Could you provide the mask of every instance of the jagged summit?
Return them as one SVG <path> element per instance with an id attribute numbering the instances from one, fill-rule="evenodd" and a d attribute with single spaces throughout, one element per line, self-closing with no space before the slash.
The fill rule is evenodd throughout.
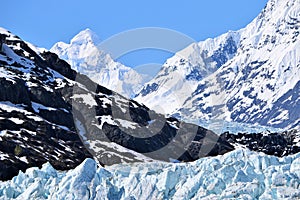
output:
<path id="1" fill-rule="evenodd" d="M 101 41 L 99 37 L 95 32 L 88 28 L 85 28 L 87 29 L 81 31 L 75 36 L 71 39 L 70 43 L 73 44 L 82 44 L 86 42 L 90 43 L 94 43 L 96 45 L 100 43 Z"/>
<path id="2" fill-rule="evenodd" d="M 70 44 L 77 45 L 88 45 L 91 47 L 95 46 L 101 42 L 101 41 L 97 34 L 90 29 L 88 28 L 86 29 L 81 31 L 70 40 Z M 64 42 L 57 42 L 52 48 L 52 50 L 58 51 L 55 53 L 59 53 L 62 54 L 64 49 L 68 48 L 69 44 L 68 44 Z"/>

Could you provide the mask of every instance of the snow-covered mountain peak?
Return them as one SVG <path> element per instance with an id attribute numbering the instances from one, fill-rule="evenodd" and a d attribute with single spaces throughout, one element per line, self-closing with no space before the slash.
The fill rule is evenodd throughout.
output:
<path id="1" fill-rule="evenodd" d="M 81 64 L 80 61 L 83 62 L 82 64 L 86 66 L 94 67 L 99 64 L 102 64 L 106 57 L 109 57 L 106 59 L 110 59 L 108 54 L 107 56 L 103 51 L 102 51 L 97 48 L 97 44 L 98 45 L 100 41 L 98 37 L 94 32 L 89 29 L 86 29 L 74 36 L 74 38 L 70 40 L 70 44 L 65 43 L 63 42 L 59 42 L 54 45 L 51 49 L 51 51 L 59 55 L 60 57 L 61 58 L 66 60 L 71 65 L 75 68 L 76 68 Z"/>
<path id="2" fill-rule="evenodd" d="M 295 0 L 293 1 L 281 0 L 279 1 L 269 1 L 267 5 L 258 17 L 253 20 L 247 27 L 239 31 L 240 37 L 240 43 L 235 56 L 222 66 L 211 76 L 206 78 L 198 85 L 198 89 L 186 103 L 182 107 L 189 107 L 189 110 L 196 105 L 207 105 L 222 106 L 225 104 L 225 113 L 227 120 L 235 120 L 241 122 L 259 123 L 265 125 L 274 126 L 283 128 L 296 121 L 300 117 L 295 114 L 295 110 L 300 109 L 296 102 L 299 102 L 299 95 L 292 95 L 298 93 L 300 72 L 299 64 L 300 60 L 299 47 L 300 7 L 299 1 Z M 207 90 L 212 93 L 220 93 L 224 100 L 223 105 L 215 102 L 204 103 L 208 101 L 204 94 Z M 209 86 L 203 82 L 212 82 L 217 79 L 222 81 L 222 83 L 216 83 Z M 204 106 L 200 108 L 194 116 L 202 115 Z M 220 90 L 215 89 L 216 87 Z"/>
<path id="3" fill-rule="evenodd" d="M 279 34 L 284 35 L 288 35 L 288 31 L 289 32 L 296 27 L 293 26 L 298 23 L 300 10 L 299 5 L 300 4 L 299 0 L 270 0 L 262 11 L 246 28 L 241 30 L 244 33 L 243 38 L 253 38 L 252 41 L 253 45 L 261 45 L 264 41 L 268 35 L 274 35 Z M 279 38 L 272 38 L 274 44 L 276 39 L 281 39 Z"/>
<path id="4" fill-rule="evenodd" d="M 90 77 L 94 81 L 97 83 L 115 91 L 127 97 L 131 97 L 139 91 L 144 83 L 149 79 L 146 75 L 142 75 L 137 72 L 133 69 L 113 60 L 109 54 L 98 48 L 100 41 L 98 37 L 94 32 L 89 29 L 86 29 L 77 34 L 73 39 L 72 38 L 69 45 L 63 42 L 59 42 L 54 45 L 50 50 L 58 55 L 62 59 L 66 60 L 71 66 L 75 70 Z"/>
<path id="5" fill-rule="evenodd" d="M 219 110 L 222 117 L 229 121 L 243 122 L 285 128 L 292 124 L 295 128 L 299 122 L 299 108 L 300 46 L 300 0 L 270 0 L 260 14 L 249 24 L 243 29 L 236 31 L 230 31 L 218 37 L 192 44 L 178 53 L 167 61 L 158 75 L 145 86 L 135 99 L 154 109 L 159 105 L 165 109 L 166 113 L 182 116 L 187 120 L 196 119 L 211 119 L 213 110 Z M 181 79 L 175 78 L 175 74 L 179 75 Z"/>
<path id="6" fill-rule="evenodd" d="M 100 39 L 98 35 L 93 31 L 91 29 L 87 28 L 87 29 L 81 31 L 72 39 L 71 39 L 70 43 L 73 44 L 82 44 L 88 42 L 88 43 L 92 43 L 96 44 L 96 45 L 100 43 Z"/>
<path id="7" fill-rule="evenodd" d="M 181 108 L 187 97 L 190 96 L 197 87 L 197 83 L 205 77 L 211 74 L 233 57 L 237 52 L 237 48 L 239 44 L 239 32 L 231 31 L 217 38 L 204 40 L 198 43 L 193 43 L 186 48 L 178 52 L 171 58 L 167 60 L 160 71 L 154 79 L 147 83 L 137 96 L 135 100 L 142 102 L 158 112 L 170 114 L 173 111 Z M 178 91 L 175 93 L 171 92 L 173 91 Z M 162 112 L 161 108 L 165 108 Z M 167 101 L 162 99 L 168 99 Z"/>

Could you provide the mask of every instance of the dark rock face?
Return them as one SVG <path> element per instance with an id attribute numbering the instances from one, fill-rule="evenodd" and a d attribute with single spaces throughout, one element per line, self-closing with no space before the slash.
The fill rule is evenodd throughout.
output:
<path id="1" fill-rule="evenodd" d="M 153 92 L 157 90 L 159 86 L 157 85 L 159 84 L 153 83 L 151 85 L 147 84 L 147 86 L 143 88 L 140 92 L 140 93 L 142 96 L 146 96 L 148 94 Z"/>
<path id="2" fill-rule="evenodd" d="M 237 51 L 238 48 L 233 38 L 231 37 L 229 37 L 223 45 L 222 45 L 215 51 L 214 52 L 210 59 L 211 59 L 217 63 L 217 68 L 219 68 L 228 61 L 230 57 L 234 55 Z"/>
<path id="3" fill-rule="evenodd" d="M 46 162 L 50 162 L 56 169 L 64 170 L 74 168 L 79 164 L 87 157 L 92 157 L 84 147 L 76 132 L 65 129 L 58 126 L 53 126 L 53 125 L 43 121 L 37 121 L 22 113 L 16 111 L 10 112 L 0 109 L 0 116 L 6 120 L 0 120 L 0 127 L 5 136 L 1 136 L 0 147 L 1 155 L 5 155 L 5 159 L 0 162 L 0 180 L 7 180 L 18 174 L 19 169 L 23 171 L 30 167 L 35 166 L 39 167 Z M 15 118 L 23 121 L 22 125 L 10 120 Z"/>
<path id="4" fill-rule="evenodd" d="M 281 157 L 300 152 L 300 148 L 297 144 L 297 137 L 300 138 L 300 134 L 295 129 L 290 131 L 285 131 L 281 133 L 267 133 L 269 134 L 257 133 L 250 134 L 244 133 L 240 133 L 236 135 L 227 133 L 222 134 L 221 137 L 226 140 L 232 144 L 240 144 L 254 151 L 262 152 L 269 155 L 273 155 Z"/>
<path id="5" fill-rule="evenodd" d="M 194 80 L 199 81 L 203 78 L 201 74 L 201 73 L 202 72 L 197 69 L 193 69 L 190 74 L 188 74 L 185 78 L 188 80 Z"/>
<path id="6" fill-rule="evenodd" d="M 107 124 L 104 125 L 103 130 L 106 134 L 110 141 L 114 142 L 121 145 L 140 153 L 151 153 L 159 150 L 165 147 L 168 149 L 164 149 L 165 156 L 160 154 L 152 154 L 152 158 L 167 161 L 173 156 L 180 161 L 193 161 L 206 156 L 214 156 L 226 153 L 227 152 L 233 150 L 233 147 L 227 142 L 218 138 L 218 136 L 211 132 L 207 130 L 202 128 L 197 128 L 195 125 L 183 123 L 182 122 L 180 127 L 181 131 L 186 131 L 188 134 L 188 130 L 194 131 L 196 127 L 197 132 L 194 138 L 190 138 L 193 140 L 185 146 L 185 142 L 178 139 L 177 144 L 170 146 L 169 150 L 167 145 L 175 138 L 178 133 L 178 130 L 174 129 L 166 122 L 163 127 L 156 134 L 151 137 L 143 138 L 138 138 L 133 136 L 122 130 L 117 126 L 111 126 Z M 206 147 L 207 149 L 203 155 L 199 154 L 202 147 L 204 151 Z M 177 157 L 178 155 L 176 151 L 182 151 L 182 155 L 178 158 Z M 206 138 L 206 141 L 203 140 Z"/>
<path id="7" fill-rule="evenodd" d="M 20 79 L 8 80 L 4 78 L 0 77 L 0 101 L 9 101 L 16 104 L 24 104 L 30 106 L 31 104 L 30 98 L 29 96 L 29 92 L 26 86 L 25 85 L 25 81 L 24 81 Z"/>
<path id="8" fill-rule="evenodd" d="M 76 76 L 77 75 L 75 71 L 71 69 L 70 65 L 65 61 L 60 59 L 59 58 L 56 54 L 49 52 L 44 52 L 41 54 L 44 59 L 45 57 L 46 62 L 48 66 L 51 66 L 51 68 L 58 72 L 62 75 L 72 80 L 75 80 Z"/>
<path id="9" fill-rule="evenodd" d="M 105 95 L 95 95 L 94 98 L 98 105 L 91 108 L 86 107 L 81 104 L 73 103 L 73 111 L 76 112 L 75 116 L 81 123 L 85 125 L 85 137 L 87 142 L 93 142 L 93 146 L 97 146 L 100 150 L 93 152 L 93 148 L 91 148 L 93 154 L 105 165 L 109 165 L 122 162 L 129 162 L 144 161 L 135 155 L 131 155 L 127 152 L 118 151 L 116 156 L 116 149 L 104 145 L 103 142 L 112 142 L 128 149 L 147 156 L 153 159 L 168 161 L 174 159 L 181 161 L 193 161 L 201 157 L 218 155 L 233 150 L 233 146 L 224 140 L 219 139 L 217 135 L 210 131 L 192 124 L 181 122 L 174 118 L 166 118 L 162 115 L 158 114 L 144 106 L 139 104 L 135 101 L 126 99 L 114 93 L 110 98 L 111 103 L 103 105 L 103 100 L 106 98 Z M 116 122 L 112 124 L 110 120 L 103 119 L 102 116 L 107 117 Z M 118 122 L 118 120 L 125 121 L 122 123 L 129 123 L 130 127 Z M 76 93 L 86 94 L 83 90 L 79 89 Z M 98 119 L 96 125 L 94 118 Z M 101 123 L 101 129 L 98 128 Z M 161 151 L 163 148 L 163 154 Z M 109 156 L 105 155 L 113 154 Z M 89 115 L 94 114 L 94 116 Z"/>
<path id="10" fill-rule="evenodd" d="M 2 34 L 0 34 L 0 50 L 2 50 L 2 44 L 6 42 L 5 41 L 6 36 Z"/>
<path id="11" fill-rule="evenodd" d="M 62 97 L 59 91 L 53 90 L 55 91 L 47 91 L 45 88 L 41 87 L 37 86 L 39 87 L 32 87 L 30 90 L 30 97 L 32 101 L 39 103 L 45 106 L 50 106 L 67 109 L 68 107 Z"/>
<path id="12" fill-rule="evenodd" d="M 53 80 L 54 76 L 50 69 L 46 59 L 42 59 L 37 53 L 32 50 L 22 41 L 17 38 L 14 40 L 1 40 L 14 51 L 15 54 L 20 56 L 20 60 L 14 60 L 7 52 L 7 48 L 0 52 L 6 58 L 1 60 L 0 67 L 7 75 L 0 78 L 0 160 L 0 180 L 7 180 L 18 174 L 19 169 L 23 171 L 30 167 L 35 166 L 39 167 L 46 162 L 50 162 L 56 169 L 64 170 L 73 168 L 80 164 L 85 158 L 93 156 L 86 150 L 78 135 L 74 124 L 71 105 L 65 102 L 61 90 L 54 88 L 58 86 Z M 21 45 L 21 49 L 13 50 L 13 45 Z M 28 58 L 24 57 L 24 52 L 27 52 Z M 5 36 L 1 34 L 1 39 Z"/>

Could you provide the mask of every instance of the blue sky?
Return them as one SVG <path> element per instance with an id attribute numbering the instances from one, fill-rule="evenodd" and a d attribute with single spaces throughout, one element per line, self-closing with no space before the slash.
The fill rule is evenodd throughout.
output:
<path id="1" fill-rule="evenodd" d="M 10 1 L 6 0 L 1 3 L 1 10 L 0 25 L 18 35 L 25 40 L 41 47 L 50 48 L 55 43 L 59 41 L 69 42 L 72 37 L 85 28 L 89 28 L 98 34 L 101 40 L 104 40 L 123 31 L 136 28 L 147 27 L 161 27 L 175 30 L 187 35 L 197 41 L 203 40 L 210 37 L 214 37 L 231 30 L 237 30 L 244 27 L 256 17 L 266 4 L 268 0 L 211 0 L 207 1 L 199 0 L 182 1 L 172 0 L 161 0 L 141 1 L 136 0 L 120 1 L 112 0 L 108 1 L 92 0 L 81 1 L 67 0 L 58 0 L 44 1 L 40 0 Z M 129 66 L 133 67 L 148 63 L 163 63 L 172 53 L 149 49 L 130 53 L 121 57 L 119 61 Z"/>

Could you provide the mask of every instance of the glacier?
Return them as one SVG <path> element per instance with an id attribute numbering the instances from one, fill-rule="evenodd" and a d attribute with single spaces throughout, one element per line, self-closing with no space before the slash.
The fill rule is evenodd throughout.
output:
<path id="1" fill-rule="evenodd" d="M 222 156 L 202 158 L 196 161 L 188 163 L 167 163 L 163 162 L 147 163 L 119 164 L 107 167 L 99 166 L 93 159 L 89 158 L 73 170 L 65 171 L 57 171 L 48 163 L 44 164 L 41 169 L 35 167 L 27 169 L 25 172 L 20 171 L 18 175 L 11 180 L 6 182 L 0 182 L 0 199 L 118 199 L 293 199 L 300 198 L 300 153 L 280 158 L 272 156 L 268 156 L 262 153 L 253 152 L 247 149 L 239 148 Z"/>

